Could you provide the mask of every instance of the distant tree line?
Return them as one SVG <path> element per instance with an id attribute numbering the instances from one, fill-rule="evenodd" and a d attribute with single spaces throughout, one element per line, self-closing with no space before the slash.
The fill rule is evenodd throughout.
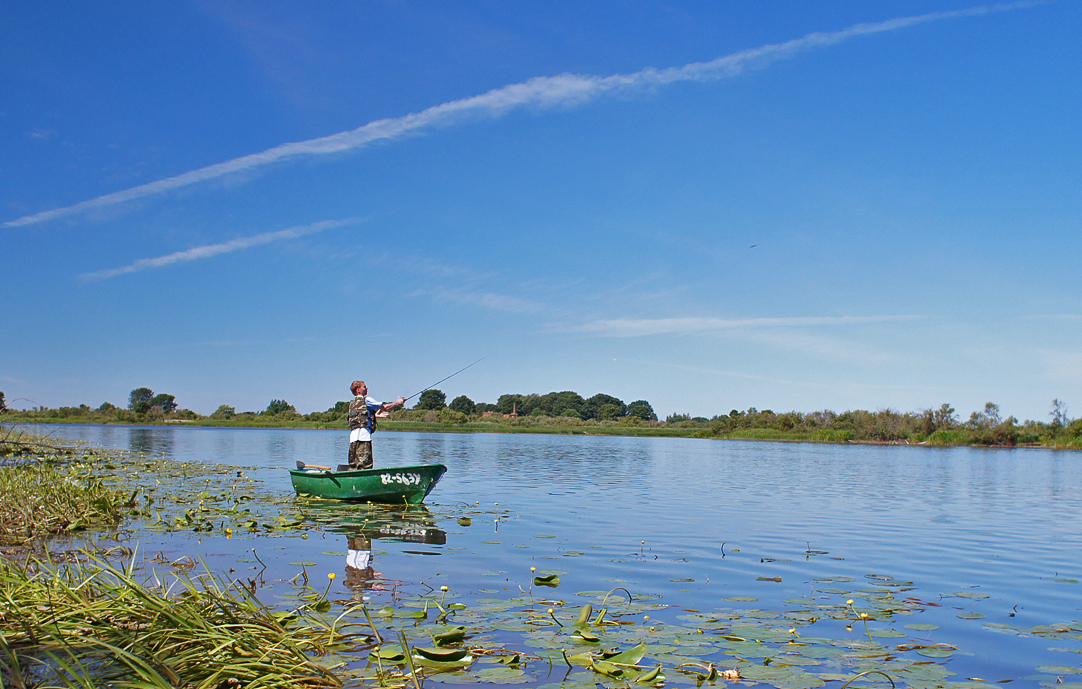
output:
<path id="1" fill-rule="evenodd" d="M 1028 420 L 1021 423 L 1015 416 L 1002 417 L 999 405 L 989 401 L 980 412 L 973 412 L 967 421 L 961 421 L 953 407 L 948 404 L 915 412 L 900 412 L 889 409 L 875 411 L 855 410 L 838 413 L 828 410 L 807 413 L 795 412 L 778 413 L 750 408 L 745 411 L 732 410 L 727 414 L 708 418 L 677 414 L 667 416 L 666 423 L 672 426 L 701 429 L 700 436 L 766 438 L 770 437 L 838 441 L 905 442 L 958 445 L 1013 446 L 1027 444 L 1082 446 L 1082 419 L 1072 420 L 1068 417 L 1066 404 L 1057 399 L 1052 402 L 1049 422 Z"/>
<path id="2" fill-rule="evenodd" d="M 657 421 L 657 416 L 649 402 L 644 399 L 626 403 L 616 397 L 601 393 L 586 399 L 573 391 L 553 392 L 545 394 L 505 394 L 500 396 L 496 403 L 476 403 L 464 395 L 456 398 L 446 405 L 446 395 L 441 391 L 433 389 L 422 393 L 414 409 L 439 411 L 445 407 L 469 416 L 490 412 L 505 415 L 562 417 L 586 420 L 615 420 L 625 417 L 633 417 L 645 421 Z"/>
<path id="3" fill-rule="evenodd" d="M 1013 416 L 1003 417 L 999 406 L 990 402 L 963 422 L 949 403 L 915 412 L 850 410 L 838 413 L 830 410 L 780 413 L 753 408 L 710 417 L 672 414 L 660 423 L 650 403 L 643 399 L 627 403 L 613 396 L 600 393 L 588 398 L 570 391 L 535 394 L 503 394 L 493 403 L 475 402 L 463 394 L 446 403 L 446 393 L 433 388 L 421 394 L 414 408 L 391 412 L 391 420 L 462 424 L 481 420 L 516 425 L 569 426 L 607 424 L 645 424 L 672 429 L 686 429 L 688 436 L 709 437 L 800 439 L 830 441 L 907 442 L 956 445 L 963 444 L 1009 446 L 1033 444 L 1082 448 L 1082 419 L 1070 419 L 1065 402 L 1053 400 L 1048 421 L 1019 420 Z M 11 418 L 32 421 L 69 421 L 130 423 L 210 420 L 241 425 L 295 423 L 340 426 L 346 422 L 349 401 L 340 401 L 325 411 L 300 415 L 285 399 L 272 399 L 265 410 L 237 412 L 233 406 L 222 405 L 208 417 L 178 406 L 175 396 L 142 387 L 131 391 L 126 409 L 106 402 L 94 409 L 89 406 L 8 410 L 4 393 L 0 391 L 0 412 Z"/>

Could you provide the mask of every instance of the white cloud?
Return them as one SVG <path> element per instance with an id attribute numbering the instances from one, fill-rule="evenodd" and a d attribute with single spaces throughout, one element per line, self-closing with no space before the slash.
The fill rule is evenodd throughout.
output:
<path id="1" fill-rule="evenodd" d="M 169 191 L 292 158 L 322 155 L 363 148 L 375 142 L 393 140 L 434 128 L 503 115 L 512 110 L 525 107 L 545 108 L 574 106 L 610 93 L 636 91 L 679 82 L 696 81 L 703 82 L 733 77 L 752 69 L 761 69 L 774 62 L 814 49 L 830 46 L 859 36 L 898 30 L 923 23 L 1011 10 L 1044 3 L 1027 1 L 986 6 L 859 24 L 835 32 L 815 32 L 798 39 L 741 51 L 714 60 L 665 69 L 648 68 L 635 73 L 602 77 L 567 74 L 537 78 L 492 90 L 484 94 L 437 105 L 417 113 L 374 121 L 359 128 L 316 139 L 283 144 L 263 151 L 68 206 L 26 216 L 2 223 L 1 227 L 16 227 L 34 224 Z"/>
<path id="2" fill-rule="evenodd" d="M 918 319 L 923 317 L 916 315 L 871 316 L 764 318 L 738 319 L 726 319 L 710 317 L 695 317 L 648 319 L 620 319 L 598 320 L 570 328 L 572 330 L 612 337 L 637 337 L 664 334 L 687 334 L 712 331 L 725 331 L 757 329 L 854 325 L 879 323 Z"/>
<path id="3" fill-rule="evenodd" d="M 79 276 L 85 280 L 102 280 L 125 274 L 169 266 L 175 263 L 191 261 L 213 257 L 222 254 L 266 244 L 283 239 L 291 239 L 358 222 L 357 218 L 343 220 L 328 220 L 302 226 L 296 226 L 285 229 L 232 240 L 228 242 L 202 246 L 154 258 L 140 259 L 127 266 L 88 273 Z"/>

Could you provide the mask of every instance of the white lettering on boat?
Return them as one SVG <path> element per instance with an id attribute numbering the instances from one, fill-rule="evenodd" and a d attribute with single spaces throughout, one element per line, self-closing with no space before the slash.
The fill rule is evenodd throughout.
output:
<path id="1" fill-rule="evenodd" d="M 396 473 L 392 474 L 383 474 L 379 477 L 384 485 L 395 483 L 406 485 L 419 485 L 421 481 L 421 476 L 417 473 Z"/>

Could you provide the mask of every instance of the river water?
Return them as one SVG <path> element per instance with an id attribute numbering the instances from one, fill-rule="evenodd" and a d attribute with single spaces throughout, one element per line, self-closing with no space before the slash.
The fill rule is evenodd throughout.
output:
<path id="1" fill-rule="evenodd" d="M 682 610 L 792 610 L 795 600 L 847 599 L 882 581 L 906 582 L 897 595 L 924 602 L 915 614 L 886 626 L 915 622 L 938 628 L 906 633 L 959 649 L 948 662 L 959 684 L 1010 680 L 1025 686 L 1077 684 L 1082 669 L 1082 454 L 1072 451 L 810 444 L 590 436 L 408 433 L 382 432 L 375 437 L 377 467 L 441 462 L 450 470 L 426 502 L 429 533 L 413 538 L 381 538 L 372 547 L 373 578 L 394 582 L 399 589 L 445 585 L 464 597 L 510 596 L 531 583 L 531 569 L 561 573 L 560 593 L 625 588 L 671 606 L 654 614 L 675 620 Z M 184 460 L 249 467 L 269 491 L 291 495 L 288 469 L 298 461 L 328 465 L 346 461 L 347 435 L 342 431 L 96 426 L 48 426 L 52 435 Z M 344 592 L 349 576 L 350 532 L 314 514 L 310 538 L 270 541 L 259 555 L 280 577 L 292 576 L 302 560 L 310 571 L 347 573 L 335 583 Z M 222 570 L 257 543 L 204 535 L 197 539 L 201 553 Z M 147 535 L 145 548 L 191 552 L 193 535 Z M 1053 636 L 1025 632 L 1036 625 L 1063 625 Z"/>

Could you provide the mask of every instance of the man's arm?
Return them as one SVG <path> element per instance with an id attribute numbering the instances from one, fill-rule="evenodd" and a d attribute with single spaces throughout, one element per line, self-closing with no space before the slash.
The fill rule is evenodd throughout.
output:
<path id="1" fill-rule="evenodd" d="M 393 402 L 382 403 L 380 407 L 382 411 L 387 411 L 397 406 L 402 406 L 406 403 L 406 398 L 400 397 L 395 401 Z"/>

